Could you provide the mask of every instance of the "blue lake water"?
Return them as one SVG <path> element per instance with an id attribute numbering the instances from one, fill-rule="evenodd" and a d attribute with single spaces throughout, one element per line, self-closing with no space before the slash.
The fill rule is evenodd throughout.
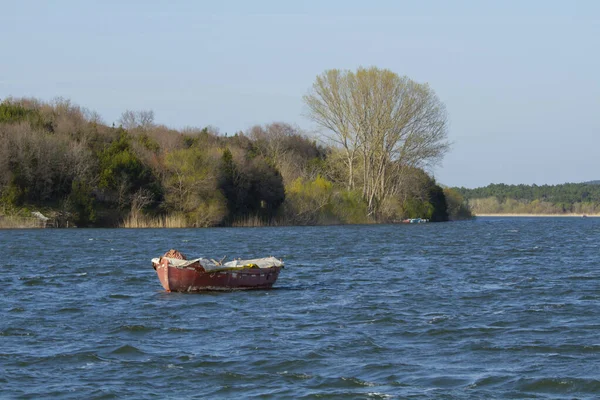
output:
<path id="1" fill-rule="evenodd" d="M 179 398 L 314 398 L 509 399 L 598 398 L 600 388 L 600 218 L 481 218 L 464 222 L 411 225 L 147 230 L 78 229 L 70 230 L 0 230 L 0 295 L 0 398 L 129 398 L 150 399 Z M 278 256 L 287 264 L 273 290 L 194 294 L 164 293 L 149 260 L 174 247 L 190 257 L 241 257 Z"/>

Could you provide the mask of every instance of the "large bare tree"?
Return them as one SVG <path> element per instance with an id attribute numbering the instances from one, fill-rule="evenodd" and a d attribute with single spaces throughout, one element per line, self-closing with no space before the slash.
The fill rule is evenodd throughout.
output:
<path id="1" fill-rule="evenodd" d="M 154 113 L 152 110 L 148 110 L 136 111 L 127 110 L 123 112 L 118 122 L 127 130 L 131 130 L 139 128 L 146 131 L 154 126 Z"/>
<path id="2" fill-rule="evenodd" d="M 353 188 L 358 181 L 362 182 L 363 195 L 368 205 L 370 215 L 377 216 L 378 209 L 387 198 L 396 194 L 401 188 L 401 174 L 408 167 L 426 168 L 439 162 L 450 146 L 447 140 L 447 118 L 444 106 L 427 84 L 421 84 L 388 70 L 371 67 L 351 71 L 329 70 L 318 76 L 311 89 L 304 99 L 309 111 L 308 116 L 325 130 L 324 135 L 343 149 L 348 170 L 348 189 Z"/>

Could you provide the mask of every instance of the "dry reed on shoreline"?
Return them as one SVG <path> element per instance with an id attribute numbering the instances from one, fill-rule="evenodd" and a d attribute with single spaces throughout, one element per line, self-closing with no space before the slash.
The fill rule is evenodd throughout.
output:
<path id="1" fill-rule="evenodd" d="M 255 215 L 245 216 L 246 217 L 239 218 L 233 221 L 230 226 L 233 227 L 259 227 L 276 226 L 280 225 L 276 221 L 272 220 L 273 221 L 268 221 Z"/>
<path id="2" fill-rule="evenodd" d="M 37 218 L 33 218 L 14 216 L 0 216 L 0 229 L 20 229 L 39 228 L 43 227 L 40 222 Z"/>
<path id="3" fill-rule="evenodd" d="M 152 217 L 142 215 L 134 213 L 131 213 L 123 222 L 120 226 L 122 228 L 136 228 L 134 229 L 143 228 L 185 228 L 189 226 L 184 216 L 178 215 L 171 215 Z"/>

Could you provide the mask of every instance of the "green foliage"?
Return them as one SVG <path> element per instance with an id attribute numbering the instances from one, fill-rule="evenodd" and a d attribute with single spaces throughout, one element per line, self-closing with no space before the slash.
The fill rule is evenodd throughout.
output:
<path id="1" fill-rule="evenodd" d="M 222 171 L 219 188 L 227 199 L 227 207 L 230 221 L 249 216 L 256 216 L 267 221 L 275 216 L 278 209 L 285 199 L 285 191 L 281 174 L 270 164 L 261 157 L 245 157 L 240 161 L 236 163 L 230 150 L 226 148 L 223 152 L 222 159 Z"/>
<path id="2" fill-rule="evenodd" d="M 225 199 L 216 187 L 218 164 L 209 153 L 197 147 L 192 147 L 172 151 L 166 156 L 165 165 L 167 169 L 163 183 L 165 190 L 165 205 L 167 210 L 183 215 L 191 226 L 213 226 L 221 223 L 227 212 Z"/>
<path id="3" fill-rule="evenodd" d="M 397 194 L 402 184 L 399 178 L 404 167 L 422 167 L 433 164 L 442 158 L 449 147 L 447 140 L 445 107 L 427 84 L 421 84 L 387 70 L 374 67 L 367 68 L 359 67 L 356 71 L 328 70 L 317 77 L 310 91 L 304 98 L 310 118 L 327 131 L 327 137 L 341 146 L 348 177 L 347 188 L 362 186 L 362 193 L 368 205 L 369 214 L 381 219 L 383 206 L 387 208 L 388 198 Z"/>
<path id="4" fill-rule="evenodd" d="M 464 199 L 460 193 L 454 189 L 450 188 L 444 188 L 444 194 L 446 199 L 449 219 L 452 220 L 459 220 L 468 219 L 472 218 L 472 214 L 468 203 Z"/>
<path id="5" fill-rule="evenodd" d="M 434 222 L 448 221 L 448 204 L 443 189 L 436 183 L 434 179 L 421 169 L 415 168 L 405 170 L 406 180 L 406 188 L 404 193 L 405 197 L 402 204 L 403 211 L 403 218 L 423 218 L 428 219 Z"/>
<path id="6" fill-rule="evenodd" d="M 0 105 L 0 123 L 11 123 L 25 121 L 32 112 L 32 110 L 25 109 L 22 105 L 5 100 Z"/>
<path id="7" fill-rule="evenodd" d="M 72 189 L 68 199 L 68 203 L 73 213 L 73 220 L 77 226 L 88 226 L 96 221 L 96 213 L 94 201 L 92 194 L 92 187 L 85 182 L 75 180 L 72 184 Z"/>
<path id="8" fill-rule="evenodd" d="M 320 199 L 320 203 L 324 204 L 328 202 L 332 194 L 333 187 L 333 183 L 319 175 L 312 182 L 301 178 L 296 179 L 288 189 L 289 193 L 295 194 L 309 198 L 316 198 Z"/>
<path id="9" fill-rule="evenodd" d="M 261 224 L 295 223 L 300 224 L 373 223 L 364 192 L 360 189 L 362 172 L 360 162 L 355 163 L 355 185 L 350 185 L 344 153 L 339 149 L 321 146 L 297 128 L 285 123 L 273 123 L 228 137 L 219 135 L 211 128 L 177 131 L 152 124 L 127 130 L 104 125 L 99 118 L 64 100 L 45 103 L 32 99 L 8 99 L 0 103 L 0 201 L 1 212 L 26 213 L 30 210 L 42 210 L 50 215 L 63 227 L 72 221 L 78 226 L 114 226 L 128 215 L 139 220 L 176 221 L 177 226 L 213 226 L 251 220 Z M 404 189 L 399 180 L 390 179 L 395 195 L 387 199 L 391 215 L 401 214 L 404 198 L 413 199 L 405 204 L 416 216 L 443 219 L 443 214 L 435 214 L 444 208 L 444 195 L 426 177 Z M 397 172 L 399 162 L 388 160 L 389 171 Z"/>
<path id="10" fill-rule="evenodd" d="M 24 198 L 26 194 L 20 187 L 12 183 L 2 188 L 0 199 L 0 203 L 6 208 L 13 210 L 17 207 L 23 204 Z"/>
<path id="11" fill-rule="evenodd" d="M 428 202 L 431 206 L 432 210 L 430 214 L 427 218 L 434 222 L 439 222 L 448 221 L 447 201 L 442 188 L 434 182 L 428 189 Z"/>
<path id="12" fill-rule="evenodd" d="M 192 134 L 183 134 L 183 144 L 184 148 L 199 147 L 205 142 L 208 141 L 211 135 L 206 127 L 199 131 L 200 132 L 196 131 Z"/>
<path id="13" fill-rule="evenodd" d="M 339 189 L 333 198 L 333 205 L 332 209 L 333 213 L 340 223 L 349 224 L 364 224 L 372 222 L 368 216 L 368 207 L 359 190 L 353 190 Z"/>
<path id="14" fill-rule="evenodd" d="M 290 185 L 286 189 L 287 204 L 286 217 L 294 223 L 301 224 L 311 224 L 324 223 L 333 218 L 332 211 L 333 205 L 332 201 L 333 193 L 333 183 L 318 175 L 312 182 L 303 178 L 298 178 Z"/>
<path id="15" fill-rule="evenodd" d="M 119 134 L 118 139 L 114 141 L 98 155 L 100 168 L 98 188 L 108 190 L 117 193 L 112 200 L 118 203 L 119 208 L 123 209 L 129 206 L 131 202 L 131 196 L 136 192 L 142 189 L 148 190 L 152 195 L 154 200 L 161 197 L 162 193 L 162 188 L 150 168 L 142 162 L 134 152 L 131 146 L 132 139 L 126 131 L 119 127 Z"/>
<path id="16" fill-rule="evenodd" d="M 580 213 L 583 209 L 591 213 L 600 205 L 600 185 L 590 182 L 578 184 L 570 183 L 558 185 L 519 185 L 491 184 L 485 187 L 473 189 L 459 188 L 453 188 L 467 199 L 476 213 L 526 213 L 541 214 Z"/>
<path id="17" fill-rule="evenodd" d="M 199 141 L 198 137 L 194 137 L 187 135 L 185 135 L 183 139 L 184 144 L 185 148 L 190 148 L 196 146 L 198 146 L 197 145 Z"/>
<path id="18" fill-rule="evenodd" d="M 409 198 L 403 203 L 404 213 L 406 218 L 418 218 L 431 219 L 434 211 L 433 205 L 427 201 L 422 201 L 418 199 L 414 198 Z"/>
<path id="19" fill-rule="evenodd" d="M 10 123 L 29 122 L 32 127 L 43 130 L 47 132 L 53 132 L 53 127 L 52 122 L 43 116 L 37 106 L 35 101 L 30 101 L 28 105 L 23 101 L 18 101 L 10 99 L 5 99 L 0 105 L 0 123 Z"/>
<path id="20" fill-rule="evenodd" d="M 130 171 L 135 171 L 140 169 L 140 163 L 131 150 L 131 140 L 125 130 L 119 127 L 119 136 L 118 140 L 114 141 L 98 155 L 100 165 L 99 188 L 117 188 L 120 173 L 125 174 Z"/>
<path id="21" fill-rule="evenodd" d="M 306 168 L 309 175 L 323 175 L 327 170 L 327 162 L 325 158 L 323 157 L 313 157 L 308 160 Z"/>
<path id="22" fill-rule="evenodd" d="M 151 138 L 147 135 L 147 134 L 143 133 L 136 136 L 136 140 L 146 149 L 155 153 L 158 153 L 160 149 L 160 146 L 157 141 Z"/>
<path id="23" fill-rule="evenodd" d="M 233 156 L 229 148 L 226 148 L 223 152 L 222 158 L 223 166 L 223 173 L 226 178 L 233 181 L 236 170 L 235 164 L 233 160 Z"/>
<path id="24" fill-rule="evenodd" d="M 467 199 L 494 197 L 501 201 L 507 198 L 532 201 L 537 199 L 550 202 L 554 204 L 562 203 L 571 204 L 578 202 L 600 202 L 600 185 L 585 183 L 568 183 L 559 185 L 519 185 L 491 184 L 485 187 L 473 189 L 459 188 L 454 188 L 458 191 Z"/>
<path id="25" fill-rule="evenodd" d="M 71 191 L 71 183 L 74 177 L 78 173 L 77 164 L 82 162 L 86 154 L 84 149 L 75 149 L 75 146 L 69 146 L 69 139 L 63 135 L 51 134 L 27 126 L 23 124 L 17 124 L 15 128 L 5 126 L 6 132 L 3 139 L 3 150 L 6 155 L 0 155 L 0 157 L 9 158 L 2 163 L 3 167 L 0 173 L 0 180 L 13 187 L 12 202 L 21 203 L 31 203 L 40 204 L 46 202 L 53 202 L 66 196 Z"/>
<path id="26" fill-rule="evenodd" d="M 337 187 L 330 181 L 319 175 L 313 180 L 298 178 L 286 188 L 286 203 L 284 209 L 284 219 L 292 223 L 305 225 L 324 224 L 360 224 L 372 222 L 368 216 L 367 205 L 362 196 L 361 192 L 357 190 L 347 190 Z"/>
<path id="27" fill-rule="evenodd" d="M 500 202 L 496 197 L 490 197 L 486 198 L 479 198 L 471 199 L 469 203 L 472 209 L 475 214 L 565 214 L 596 214 L 600 213 L 600 203 L 590 202 L 577 202 L 570 204 L 560 203 L 556 204 L 540 200 L 519 200 L 507 198 Z"/>
<path id="28" fill-rule="evenodd" d="M 196 208 L 186 214 L 186 219 L 191 226 L 198 227 L 206 227 L 218 225 L 222 222 L 225 217 L 227 211 L 225 203 L 227 203 L 220 192 L 216 191 L 203 199 Z"/>
<path id="29" fill-rule="evenodd" d="M 119 178 L 128 176 L 130 181 L 138 181 L 145 178 L 145 174 L 148 172 L 140 160 L 133 152 L 131 148 L 131 140 L 126 132 L 122 132 L 118 140 L 113 142 L 105 151 L 101 153 L 99 157 L 101 169 L 100 178 L 100 187 L 116 188 Z"/>

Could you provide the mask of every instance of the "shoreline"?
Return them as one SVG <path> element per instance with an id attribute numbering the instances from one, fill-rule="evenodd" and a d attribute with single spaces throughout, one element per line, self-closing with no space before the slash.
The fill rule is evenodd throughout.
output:
<path id="1" fill-rule="evenodd" d="M 590 217 L 594 218 L 596 217 L 600 217 L 600 214 L 541 214 L 519 214 L 508 213 L 504 214 L 474 214 L 475 217 L 568 217 L 575 218 Z"/>

